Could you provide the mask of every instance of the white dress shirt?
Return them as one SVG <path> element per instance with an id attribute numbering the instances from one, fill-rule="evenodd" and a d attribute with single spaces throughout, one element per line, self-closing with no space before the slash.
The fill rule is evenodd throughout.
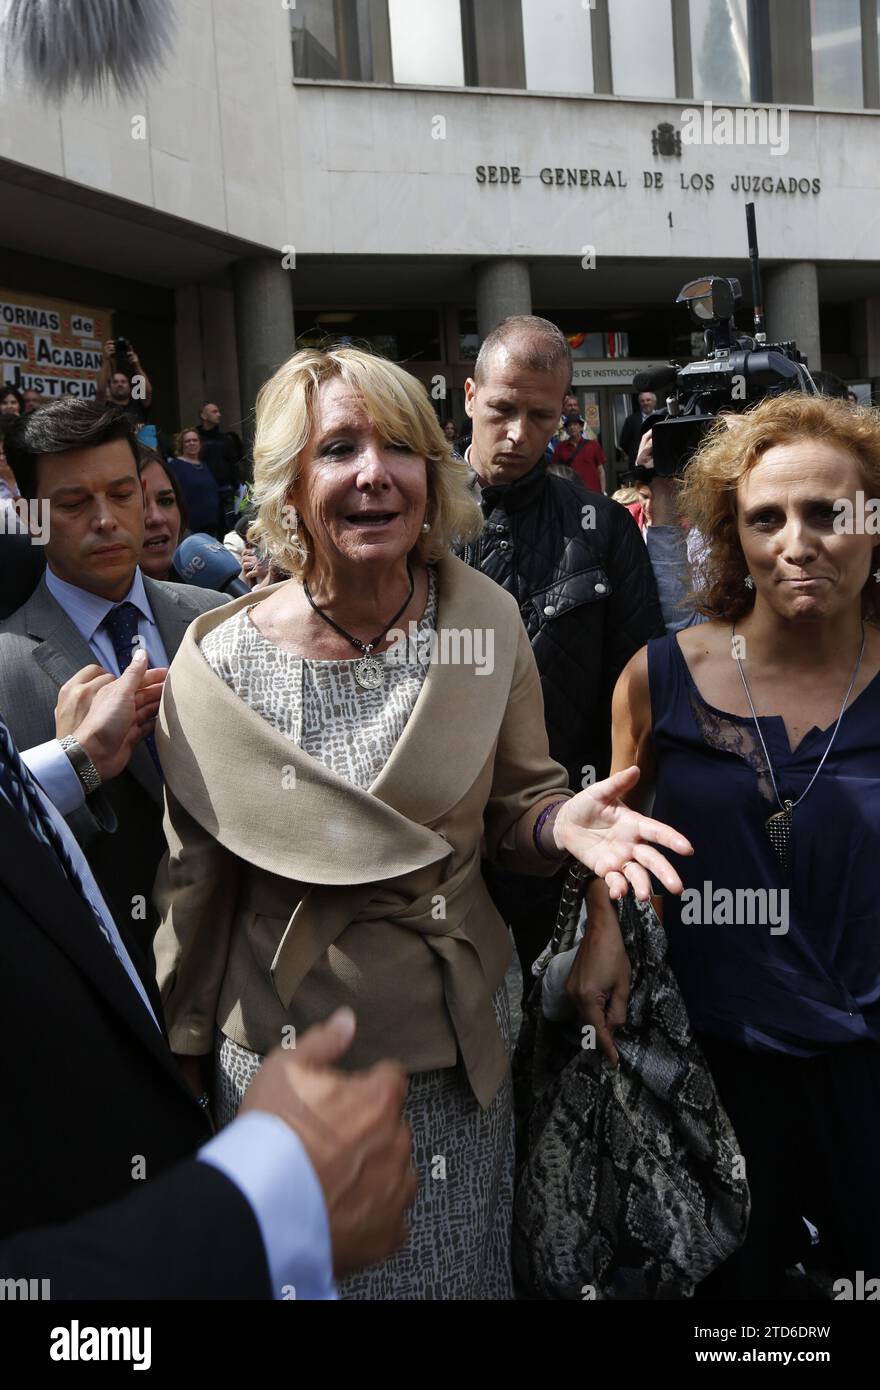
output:
<path id="1" fill-rule="evenodd" d="M 102 627 L 107 614 L 122 602 L 132 603 L 139 610 L 138 632 L 140 644 L 147 652 L 151 668 L 168 666 L 168 657 L 153 613 L 147 597 L 141 571 L 137 567 L 129 592 L 119 601 L 105 599 L 62 580 L 47 566 L 45 577 L 46 586 L 90 647 L 97 663 L 115 677 L 121 673 L 110 636 Z"/>
<path id="2" fill-rule="evenodd" d="M 266 1253 L 272 1297 L 277 1300 L 331 1300 L 337 1298 L 333 1277 L 329 1222 L 321 1186 L 299 1136 L 277 1116 L 254 1111 L 240 1117 L 200 1149 L 197 1158 L 215 1167 L 239 1188 L 254 1213 Z M 97 911 L 127 974 L 155 1026 L 159 1026 L 147 995 L 79 844 L 41 785 L 37 789 L 46 813 L 50 816 L 81 879 L 86 895 Z M 34 776 L 31 756 L 25 760 Z M 62 760 L 69 762 L 57 743 Z"/>

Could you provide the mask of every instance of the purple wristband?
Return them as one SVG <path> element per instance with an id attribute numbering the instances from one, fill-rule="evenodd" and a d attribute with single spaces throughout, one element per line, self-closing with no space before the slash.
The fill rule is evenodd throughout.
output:
<path id="1" fill-rule="evenodd" d="M 544 825 L 551 814 L 561 806 L 565 804 L 568 798 L 561 798 L 547 805 L 537 819 L 533 828 L 533 842 L 538 853 L 544 858 L 553 862 L 560 862 L 567 857 L 565 850 L 561 853 L 551 853 L 544 849 L 541 842 L 541 836 Z"/>

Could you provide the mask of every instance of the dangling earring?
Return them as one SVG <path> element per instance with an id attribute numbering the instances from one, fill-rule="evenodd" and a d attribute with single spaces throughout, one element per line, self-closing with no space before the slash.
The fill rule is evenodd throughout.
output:
<path id="1" fill-rule="evenodd" d="M 744 583 L 745 587 L 749 590 L 754 590 L 755 586 L 754 581 L 750 574 L 745 577 Z"/>
<path id="2" fill-rule="evenodd" d="M 298 534 L 298 527 L 299 519 L 297 510 L 293 505 L 287 504 L 282 509 L 282 521 L 283 525 L 290 533 L 291 537 L 296 538 Z"/>

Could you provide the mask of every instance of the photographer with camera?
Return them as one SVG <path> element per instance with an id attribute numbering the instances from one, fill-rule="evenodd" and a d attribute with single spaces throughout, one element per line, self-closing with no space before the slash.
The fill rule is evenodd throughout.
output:
<path id="1" fill-rule="evenodd" d="M 148 411 L 152 401 L 152 386 L 133 345 L 125 338 L 110 339 L 102 345 L 103 360 L 97 383 L 97 399 L 99 403 L 123 407 L 133 422 L 137 434 L 147 422 Z"/>
<path id="2" fill-rule="evenodd" d="M 645 538 L 660 597 L 668 635 L 702 622 L 692 597 L 703 581 L 699 569 L 704 546 L 699 532 L 688 527 L 679 510 L 678 497 L 682 476 L 717 420 L 723 418 L 728 429 L 739 428 L 742 412 L 766 399 L 797 391 L 815 397 L 821 393 L 794 341 L 769 343 L 765 331 L 762 289 L 754 204 L 746 205 L 754 310 L 754 337 L 739 333 L 733 316 L 743 297 L 739 280 L 708 274 L 684 286 L 675 302 L 687 306 L 694 323 L 703 330 L 707 357 L 681 366 L 675 363 L 637 375 L 633 384 L 643 400 L 662 391 L 667 404 L 645 418 L 632 481 L 651 486 Z"/>

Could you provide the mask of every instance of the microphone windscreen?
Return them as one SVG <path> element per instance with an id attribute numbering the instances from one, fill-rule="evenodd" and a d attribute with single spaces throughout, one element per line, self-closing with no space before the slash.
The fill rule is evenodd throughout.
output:
<path id="1" fill-rule="evenodd" d="M 176 23 L 174 0 L 0 0 L 0 46 L 8 72 L 18 67 L 27 84 L 39 94 L 59 101 L 77 87 L 84 95 L 101 95 L 114 88 L 123 95 L 141 90 L 144 79 L 158 76 L 171 49 Z"/>
<path id="2" fill-rule="evenodd" d="M 656 367 L 636 375 L 633 381 L 632 390 L 639 394 L 643 392 L 665 393 L 667 387 L 674 385 L 677 377 L 678 369 L 675 365 L 670 364 Z"/>
<path id="3" fill-rule="evenodd" d="M 250 587 L 241 579 L 241 567 L 235 556 L 218 541 L 207 534 L 195 534 L 187 537 L 180 543 L 173 560 L 173 566 L 184 583 L 240 597 L 251 592 Z"/>

